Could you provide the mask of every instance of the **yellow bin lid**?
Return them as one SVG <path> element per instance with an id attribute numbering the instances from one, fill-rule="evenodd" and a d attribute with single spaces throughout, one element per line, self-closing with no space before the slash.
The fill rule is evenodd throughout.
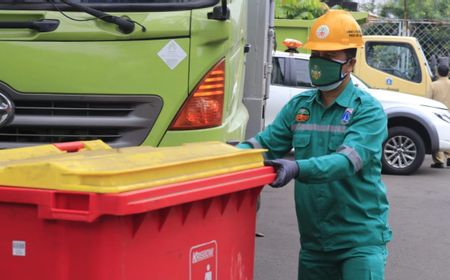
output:
<path id="1" fill-rule="evenodd" d="M 242 150 L 220 142 L 202 142 L 185 144 L 181 146 L 156 148 L 152 147 L 134 147 L 113 149 L 99 140 L 83 142 L 85 148 L 75 153 L 68 153 L 60 150 L 52 145 L 47 145 L 5 150 L 0 150 L 0 185 L 7 186 L 62 190 L 103 193 L 115 193 L 135 190 L 208 177 L 263 166 L 263 149 Z"/>

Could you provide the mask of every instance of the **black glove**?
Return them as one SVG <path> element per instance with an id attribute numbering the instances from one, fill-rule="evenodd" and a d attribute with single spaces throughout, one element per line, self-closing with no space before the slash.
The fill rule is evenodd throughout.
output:
<path id="1" fill-rule="evenodd" d="M 264 161 L 264 165 L 267 166 L 272 166 L 275 168 L 277 175 L 275 181 L 274 181 L 269 185 L 275 188 L 279 188 L 284 186 L 288 183 L 293 179 L 298 176 L 299 172 L 299 168 L 296 161 L 282 159 L 279 159 L 275 160 L 268 160 Z"/>

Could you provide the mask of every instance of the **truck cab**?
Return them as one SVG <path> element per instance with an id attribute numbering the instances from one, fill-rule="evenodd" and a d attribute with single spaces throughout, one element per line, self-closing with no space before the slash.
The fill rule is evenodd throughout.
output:
<path id="1" fill-rule="evenodd" d="M 244 138 L 248 114 L 242 101 L 244 84 L 246 31 L 247 17 L 247 1 L 193 0 L 51 0 L 3 0 L 0 4 L 0 130 L 0 149 L 58 142 L 100 139 L 113 147 L 119 147 L 139 145 L 170 146 L 188 142 L 215 140 L 222 141 Z"/>
<path id="2" fill-rule="evenodd" d="M 432 77 L 432 73 L 421 47 L 417 39 L 413 37 L 393 36 L 363 36 L 364 47 L 357 50 L 357 61 L 355 67 L 354 74 L 366 83 L 370 87 L 376 89 L 384 89 L 392 91 L 407 93 L 420 96 L 429 96 L 431 88 Z"/>

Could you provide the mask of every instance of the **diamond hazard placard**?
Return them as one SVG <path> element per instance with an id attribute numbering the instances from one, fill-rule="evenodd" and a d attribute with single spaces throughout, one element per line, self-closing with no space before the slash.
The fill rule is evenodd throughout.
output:
<path id="1" fill-rule="evenodd" d="M 179 44 L 177 44 L 175 40 L 170 40 L 158 53 L 158 55 L 166 64 L 169 68 L 173 70 L 181 61 L 185 59 L 186 55 L 186 53 L 183 49 Z"/>
<path id="2" fill-rule="evenodd" d="M 189 280 L 217 280 L 217 273 L 218 269 L 217 265 L 218 257 L 217 242 L 214 240 L 209 242 L 194 246 L 190 250 L 190 276 Z"/>

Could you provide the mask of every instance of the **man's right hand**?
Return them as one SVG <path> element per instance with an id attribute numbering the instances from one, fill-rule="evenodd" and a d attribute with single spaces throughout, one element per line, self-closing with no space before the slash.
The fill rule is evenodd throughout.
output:
<path id="1" fill-rule="evenodd" d="M 269 185 L 275 188 L 279 188 L 284 186 L 290 182 L 290 181 L 298 176 L 299 172 L 299 168 L 297 162 L 292 160 L 278 159 L 274 160 L 265 160 L 264 163 L 265 166 L 271 166 L 275 168 L 277 175 L 275 181 L 274 181 Z"/>

